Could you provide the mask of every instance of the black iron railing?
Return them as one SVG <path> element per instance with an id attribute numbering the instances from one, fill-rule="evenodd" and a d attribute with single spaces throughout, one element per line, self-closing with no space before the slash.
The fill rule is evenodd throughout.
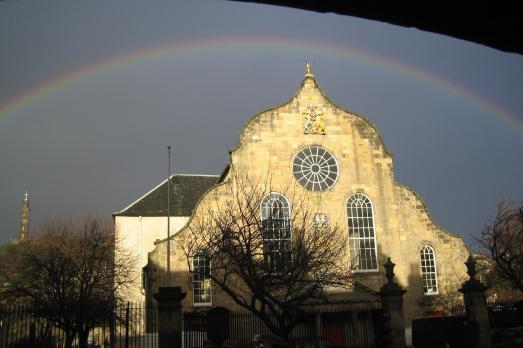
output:
<path id="1" fill-rule="evenodd" d="M 292 347 L 318 347 L 339 348 L 350 347 L 369 348 L 376 347 L 376 337 L 378 333 L 375 329 L 376 316 L 381 316 L 381 310 L 375 309 L 361 309 L 352 311 L 332 311 L 320 310 L 309 312 L 305 319 L 292 330 L 289 338 Z M 270 335 L 270 331 L 261 319 L 249 312 L 230 312 L 230 338 L 224 342 L 225 347 L 236 348 L 254 348 L 253 338 L 257 335 Z M 206 322 L 206 310 L 197 312 L 185 312 L 183 318 L 183 348 L 189 348 L 204 347 L 207 339 L 207 325 L 214 325 Z"/>
<path id="2" fill-rule="evenodd" d="M 157 317 L 153 308 L 146 309 L 142 304 L 127 303 L 114 309 L 108 313 L 104 313 L 96 327 L 90 330 L 88 337 L 88 348 L 120 347 L 125 348 L 157 348 L 157 335 L 154 321 L 148 319 L 148 317 Z M 50 314 L 40 309 L 25 305 L 1 305 L 0 310 L 0 347 L 11 348 L 33 347 L 66 348 L 66 333 L 51 318 Z M 71 347 L 79 347 L 78 337 L 74 337 Z"/>

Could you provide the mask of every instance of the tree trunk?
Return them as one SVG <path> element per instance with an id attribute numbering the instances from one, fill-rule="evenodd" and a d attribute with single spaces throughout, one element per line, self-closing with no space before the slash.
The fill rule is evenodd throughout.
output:
<path id="1" fill-rule="evenodd" d="M 88 347 L 88 343 L 89 329 L 84 329 L 86 330 L 82 330 L 78 333 L 79 339 L 79 348 L 86 348 Z"/>
<path id="2" fill-rule="evenodd" d="M 273 344 L 272 347 L 279 348 L 287 348 L 290 346 L 289 341 L 290 331 L 289 329 L 284 327 L 285 328 L 280 328 L 275 334 L 276 338 L 277 336 L 278 341 L 280 340 L 286 342 L 286 343 L 281 342 L 281 344 L 279 343 Z"/>
<path id="3" fill-rule="evenodd" d="M 65 343 L 64 347 L 67 348 L 72 348 L 73 342 L 75 337 L 75 333 L 73 332 L 65 332 Z"/>

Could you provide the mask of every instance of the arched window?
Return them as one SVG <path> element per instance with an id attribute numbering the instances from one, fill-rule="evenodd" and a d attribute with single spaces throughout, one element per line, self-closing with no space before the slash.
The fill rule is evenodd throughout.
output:
<path id="1" fill-rule="evenodd" d="M 271 192 L 263 199 L 261 204 L 262 232 L 263 243 L 265 264 L 269 272 L 280 273 L 286 272 L 289 268 L 291 259 L 291 243 L 290 220 L 290 209 L 289 204 L 285 196 L 276 192 Z"/>
<path id="2" fill-rule="evenodd" d="M 193 285 L 193 301 L 194 305 L 212 305 L 212 293 L 210 273 L 210 259 L 203 252 L 198 252 L 193 256 L 192 263 Z"/>
<path id="3" fill-rule="evenodd" d="M 437 278 L 436 263 L 434 250 L 431 246 L 425 245 L 420 250 L 420 262 L 424 294 L 429 295 L 433 295 L 438 293 Z"/>
<path id="4" fill-rule="evenodd" d="M 361 193 L 355 193 L 348 198 L 347 205 L 348 226 L 349 234 L 349 242 L 351 258 L 351 265 L 355 271 L 378 271 L 376 245 L 375 228 L 372 204 L 369 198 L 365 195 Z"/>

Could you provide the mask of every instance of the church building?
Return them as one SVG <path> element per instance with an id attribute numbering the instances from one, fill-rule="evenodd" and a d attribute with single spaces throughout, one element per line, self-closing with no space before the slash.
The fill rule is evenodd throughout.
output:
<path id="1" fill-rule="evenodd" d="M 313 209 L 315 223 L 336 226 L 344 238 L 348 256 L 346 263 L 353 271 L 357 283 L 367 290 L 367 297 L 377 293 L 386 280 L 383 265 L 389 256 L 395 264 L 396 281 L 407 291 L 404 297 L 406 327 L 410 326 L 411 320 L 438 308 L 435 299 L 455 294 L 465 270 L 464 263 L 469 253 L 462 239 L 441 227 L 432 217 L 420 196 L 409 187 L 397 182 L 394 177 L 393 157 L 386 147 L 378 128 L 365 117 L 338 106 L 326 96 L 319 86 L 309 64 L 307 64 L 305 76 L 296 93 L 289 101 L 253 116 L 242 129 L 235 149 L 230 151 L 230 163 L 220 176 L 179 174 L 171 176 L 169 186 L 166 180 L 121 211 L 113 214 L 117 237 L 124 248 L 134 251 L 137 257 L 135 271 L 138 276 L 130 297 L 137 301 L 152 301 L 151 294 L 165 284 L 168 258 L 173 286 L 181 286 L 187 295 L 182 304 L 184 311 L 192 311 L 213 306 L 225 306 L 233 310 L 241 310 L 222 291 L 206 279 L 205 272 L 191 275 L 190 267 L 206 269 L 213 262 L 198 254 L 188 256 L 183 251 L 184 233 L 195 226 L 197 220 L 215 206 L 230 204 L 231 194 L 237 187 L 237 180 L 249 180 L 254 177 L 270 181 L 270 190 L 262 197 L 260 213 L 263 219 L 277 206 L 284 220 L 297 204 L 293 200 L 296 196 L 304 197 Z M 167 244 L 167 191 L 170 186 L 170 242 Z M 280 234 L 277 242 L 283 245 L 293 238 Z M 362 298 L 357 292 L 347 294 L 355 299 Z"/>

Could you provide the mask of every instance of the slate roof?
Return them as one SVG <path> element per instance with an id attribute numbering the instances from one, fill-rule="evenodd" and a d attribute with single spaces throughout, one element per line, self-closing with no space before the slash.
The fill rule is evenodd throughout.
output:
<path id="1" fill-rule="evenodd" d="M 190 216 L 200 197 L 219 180 L 219 176 L 213 175 L 174 174 L 170 178 L 171 189 L 170 204 L 170 210 L 171 216 Z M 119 212 L 114 213 L 113 216 L 167 216 L 167 179 L 130 205 Z"/>

